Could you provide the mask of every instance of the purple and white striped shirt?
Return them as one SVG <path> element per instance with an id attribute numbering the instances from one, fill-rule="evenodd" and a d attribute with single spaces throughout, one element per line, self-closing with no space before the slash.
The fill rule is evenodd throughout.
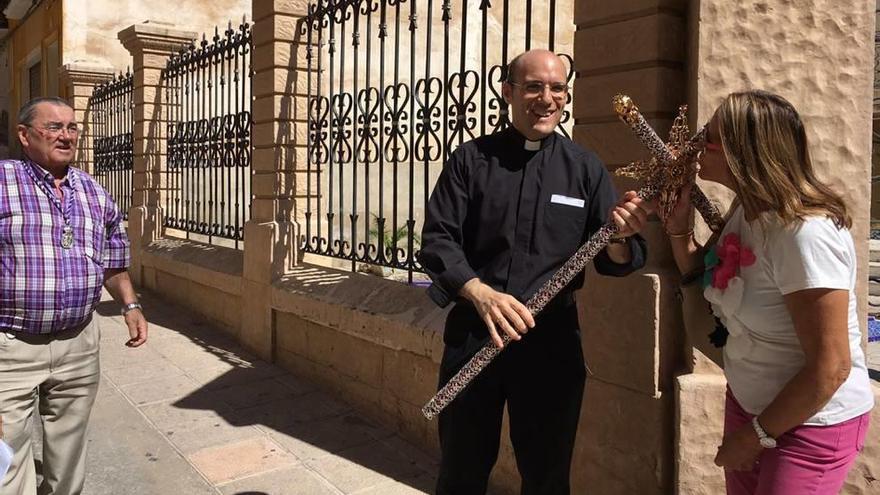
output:
<path id="1" fill-rule="evenodd" d="M 0 330 L 38 334 L 52 333 L 75 328 L 88 322 L 100 299 L 105 269 L 126 269 L 129 264 L 129 244 L 121 223 L 122 217 L 113 199 L 94 179 L 81 170 L 71 167 L 60 186 L 64 201 L 58 199 L 54 192 L 54 180 L 51 174 L 28 159 L 0 161 Z M 66 217 L 72 230 L 74 244 L 66 249 L 61 244 Z"/>

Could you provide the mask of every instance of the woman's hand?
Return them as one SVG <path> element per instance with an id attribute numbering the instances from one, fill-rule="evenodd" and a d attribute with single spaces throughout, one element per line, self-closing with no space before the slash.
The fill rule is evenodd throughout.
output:
<path id="1" fill-rule="evenodd" d="M 754 467 L 763 450 L 758 437 L 751 424 L 746 424 L 741 427 L 732 433 L 725 436 L 716 456 L 713 462 L 718 466 L 728 470 L 741 471 L 751 471 Z"/>
<path id="2" fill-rule="evenodd" d="M 692 229 L 692 221 L 694 208 L 690 200 L 691 191 L 693 184 L 688 182 L 680 191 L 678 200 L 669 217 L 664 222 L 664 227 L 667 233 L 675 235 L 686 233 Z"/>

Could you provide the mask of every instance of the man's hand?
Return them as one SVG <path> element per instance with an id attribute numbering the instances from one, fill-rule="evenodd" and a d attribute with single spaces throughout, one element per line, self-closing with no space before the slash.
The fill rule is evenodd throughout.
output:
<path id="1" fill-rule="evenodd" d="M 641 231 L 648 221 L 648 215 L 653 209 L 651 204 L 642 200 L 635 191 L 627 191 L 612 210 L 609 215 L 609 221 L 617 225 L 618 229 L 617 239 L 627 238 Z M 631 248 L 627 243 L 609 243 L 606 247 L 606 252 L 611 260 L 615 263 L 622 264 L 630 263 L 632 259 Z"/>
<path id="2" fill-rule="evenodd" d="M 757 461 L 763 450 L 756 433 L 750 424 L 746 424 L 724 437 L 722 444 L 718 449 L 714 462 L 718 466 L 728 470 L 741 471 L 750 471 L 754 468 Z"/>
<path id="3" fill-rule="evenodd" d="M 129 276 L 127 272 L 123 269 L 111 269 L 104 272 L 104 285 L 113 298 L 121 305 L 125 305 L 137 301 L 137 297 Z M 124 319 L 129 331 L 130 338 L 125 345 L 131 347 L 138 347 L 147 341 L 147 323 L 141 309 L 133 309 L 124 314 Z"/>
<path id="4" fill-rule="evenodd" d="M 649 203 L 639 198 L 635 191 L 627 191 L 612 210 L 610 216 L 609 221 L 613 222 L 618 226 L 619 230 L 618 237 L 628 237 L 640 232 L 648 222 L 648 216 L 652 209 Z"/>
<path id="5" fill-rule="evenodd" d="M 473 303 L 479 315 L 485 323 L 487 327 L 492 340 L 498 348 L 503 348 L 503 343 L 498 331 L 499 329 L 508 335 L 513 340 L 521 340 L 521 334 L 527 333 L 535 324 L 534 319 L 530 312 L 522 303 L 512 296 L 497 291 L 482 282 L 477 278 L 473 278 L 464 284 L 459 294 Z"/>
<path id="6" fill-rule="evenodd" d="M 140 309 L 132 309 L 123 316 L 131 338 L 125 343 L 126 346 L 131 347 L 137 347 L 145 343 L 147 339 L 148 327 L 145 317 Z"/>

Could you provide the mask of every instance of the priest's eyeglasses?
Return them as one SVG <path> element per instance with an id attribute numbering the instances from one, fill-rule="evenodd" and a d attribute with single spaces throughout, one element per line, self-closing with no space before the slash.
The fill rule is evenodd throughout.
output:
<path id="1" fill-rule="evenodd" d="M 537 96 L 543 93 L 545 87 L 549 87 L 552 96 L 557 97 L 563 97 L 567 95 L 569 88 L 565 83 L 556 82 L 550 83 L 546 83 L 539 81 L 534 81 L 518 82 L 508 81 L 512 86 L 521 87 L 527 96 Z"/>

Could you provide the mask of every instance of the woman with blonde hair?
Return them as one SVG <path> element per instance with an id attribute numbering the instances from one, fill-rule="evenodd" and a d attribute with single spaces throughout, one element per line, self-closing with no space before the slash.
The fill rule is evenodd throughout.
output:
<path id="1" fill-rule="evenodd" d="M 686 275 L 703 271 L 704 295 L 723 326 L 724 371 L 728 382 L 723 440 L 714 462 L 724 468 L 728 495 L 837 494 L 855 458 L 863 446 L 873 402 L 859 328 L 854 290 L 856 278 L 856 253 L 850 232 L 851 220 L 842 198 L 816 177 L 810 159 L 805 128 L 795 108 L 782 97 L 759 90 L 729 94 L 709 122 L 705 148 L 698 158 L 700 177 L 731 189 L 736 195 L 716 245 L 704 249 L 693 237 L 691 206 L 682 199 L 665 225 L 679 269 Z"/>

